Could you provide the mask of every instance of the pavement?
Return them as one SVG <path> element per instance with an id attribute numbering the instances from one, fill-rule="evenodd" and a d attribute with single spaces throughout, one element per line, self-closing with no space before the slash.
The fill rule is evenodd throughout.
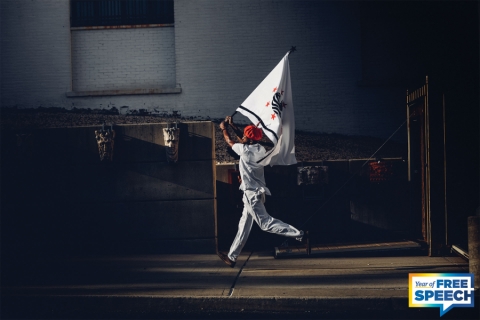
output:
<path id="1" fill-rule="evenodd" d="M 270 251 L 241 253 L 235 268 L 230 268 L 214 254 L 171 255 L 79 256 L 58 258 L 42 256 L 14 261 L 2 261 L 2 319 L 39 319 L 43 318 L 72 319 L 151 319 L 167 318 L 196 319 L 200 318 L 243 319 L 374 319 L 439 319 L 439 308 L 408 308 L 408 273 L 468 273 L 468 262 L 457 256 L 433 257 L 410 253 L 396 254 L 361 253 L 356 255 L 304 256 L 276 259 Z M 476 292 L 476 308 L 454 308 L 445 314 L 441 319 L 478 319 L 478 292 Z"/>

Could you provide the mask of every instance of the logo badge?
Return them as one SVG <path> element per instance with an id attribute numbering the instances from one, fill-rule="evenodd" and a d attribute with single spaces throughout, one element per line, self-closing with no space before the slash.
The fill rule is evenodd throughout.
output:
<path id="1" fill-rule="evenodd" d="M 474 276 L 470 273 L 423 273 L 419 274 L 409 274 L 409 307 L 440 307 L 440 316 L 442 316 L 454 307 L 474 307 Z"/>

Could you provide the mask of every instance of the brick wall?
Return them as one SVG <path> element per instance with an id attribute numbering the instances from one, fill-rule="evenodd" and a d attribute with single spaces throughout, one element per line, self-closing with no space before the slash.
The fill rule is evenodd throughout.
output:
<path id="1" fill-rule="evenodd" d="M 299 50 L 290 56 L 293 97 L 297 129 L 311 131 L 388 136 L 404 119 L 404 89 L 365 89 L 356 85 L 362 76 L 361 63 L 360 25 L 358 13 L 358 4 L 354 2 L 290 1 L 226 1 L 222 2 L 208 1 L 177 1 L 175 9 L 176 19 L 176 39 L 177 79 L 184 91 L 182 112 L 207 114 L 213 117 L 221 117 L 232 112 L 266 76 L 293 44 Z"/>
<path id="2" fill-rule="evenodd" d="M 404 88 L 358 87 L 358 81 L 362 80 L 360 21 L 357 2 L 293 1 L 257 1 L 175 0 L 175 28 L 93 31 L 69 31 L 69 1 L 51 0 L 4 0 L 2 4 L 2 107 L 18 105 L 23 107 L 56 106 L 98 109 L 127 106 L 132 110 L 145 109 L 159 113 L 177 111 L 183 116 L 219 118 L 232 113 L 264 78 L 294 44 L 298 50 L 290 58 L 296 126 L 299 130 L 384 137 L 389 136 L 405 118 Z M 74 90 L 107 89 L 134 89 L 177 83 L 183 88 L 181 94 L 127 95 L 66 98 L 65 93 L 72 90 L 72 80 Z M 174 33 L 175 66 L 164 64 L 165 58 L 164 52 L 173 49 L 164 45 L 165 32 Z M 105 59 L 105 46 L 114 54 Z M 125 64 L 133 65 L 134 71 L 125 71 Z M 110 40 L 101 46 L 102 36 Z M 142 65 L 146 71 L 137 74 Z M 144 52 L 145 47 L 153 50 Z M 97 52 L 94 43 L 99 44 Z M 404 134 L 396 137 L 406 138 Z"/>
<path id="3" fill-rule="evenodd" d="M 72 57 L 73 91 L 136 89 L 143 88 L 157 88 L 161 86 L 175 87 L 175 62 L 174 27 L 163 27 L 161 28 L 117 29 L 89 30 L 79 30 L 72 31 Z"/>
<path id="4" fill-rule="evenodd" d="M 69 1 L 61 0 L 2 0 L 0 4 L 1 56 L 1 106 L 16 106 L 29 108 L 43 106 L 52 106 L 63 107 L 69 103 L 65 96 L 65 92 L 70 90 L 71 84 L 70 52 Z"/>

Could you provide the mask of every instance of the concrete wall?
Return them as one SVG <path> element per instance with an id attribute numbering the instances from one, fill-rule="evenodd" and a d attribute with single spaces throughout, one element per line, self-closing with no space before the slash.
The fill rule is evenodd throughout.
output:
<path id="1" fill-rule="evenodd" d="M 150 253 L 215 252 L 215 216 L 216 200 L 213 141 L 213 124 L 209 122 L 180 123 L 179 161 L 175 164 L 167 163 L 162 129 L 168 124 L 130 125 L 115 126 L 116 136 L 113 162 L 108 163 L 100 162 L 94 131 L 100 127 L 86 127 L 30 130 L 28 137 L 20 143 L 16 132 L 2 131 L 2 188 L 1 193 L 2 215 L 2 247 L 7 253 L 11 250 L 23 251 L 86 252 L 122 252 Z"/>
<path id="2" fill-rule="evenodd" d="M 313 243 L 331 243 L 337 241 L 365 241 L 369 235 L 356 234 L 344 234 L 349 229 L 351 220 L 392 232 L 399 232 L 405 235 L 416 236 L 421 228 L 421 217 L 412 216 L 409 205 L 409 197 L 405 161 L 396 159 L 386 159 L 394 167 L 389 181 L 379 183 L 370 181 L 369 165 L 367 159 L 319 161 L 312 161 L 290 166 L 265 167 L 265 178 L 272 195 L 267 197 L 265 205 L 269 214 L 300 229 L 309 230 Z M 227 250 L 234 238 L 243 207 L 242 195 L 235 175 L 239 165 L 231 164 L 216 165 L 217 187 L 217 209 L 218 245 L 220 250 Z M 323 184 L 298 186 L 297 181 L 297 168 L 304 166 L 326 166 L 328 179 Z M 270 249 L 281 244 L 286 238 L 267 234 L 254 225 L 245 249 Z"/>
<path id="3" fill-rule="evenodd" d="M 128 30 L 69 30 L 69 2 L 62 0 L 4 0 L 1 5 L 2 53 L 2 108 L 15 106 L 29 108 L 54 106 L 98 109 L 127 106 L 132 110 L 145 109 L 155 113 L 171 113 L 176 110 L 183 116 L 219 118 L 232 113 L 275 66 L 293 44 L 299 50 L 291 56 L 291 70 L 297 129 L 311 131 L 388 137 L 404 119 L 404 87 L 359 87 L 362 76 L 361 28 L 358 3 L 338 1 L 259 1 L 175 0 L 175 28 L 140 28 Z M 141 89 L 147 92 L 152 86 L 181 86 L 181 94 L 114 95 L 89 97 L 66 97 L 65 93 L 72 90 Z M 401 133 L 393 138 L 401 140 L 406 136 Z M 238 121 L 247 119 L 238 115 Z M 140 72 L 143 65 L 145 72 Z"/>

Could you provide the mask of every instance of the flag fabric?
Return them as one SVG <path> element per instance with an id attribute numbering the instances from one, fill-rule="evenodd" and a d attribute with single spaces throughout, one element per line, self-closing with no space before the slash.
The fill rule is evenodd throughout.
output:
<path id="1" fill-rule="evenodd" d="M 290 76 L 289 59 L 290 50 L 271 72 L 236 110 L 248 118 L 254 124 L 261 128 L 266 136 L 273 142 L 274 146 L 259 163 L 263 165 L 290 165 L 296 163 L 294 142 L 295 124 Z"/>

